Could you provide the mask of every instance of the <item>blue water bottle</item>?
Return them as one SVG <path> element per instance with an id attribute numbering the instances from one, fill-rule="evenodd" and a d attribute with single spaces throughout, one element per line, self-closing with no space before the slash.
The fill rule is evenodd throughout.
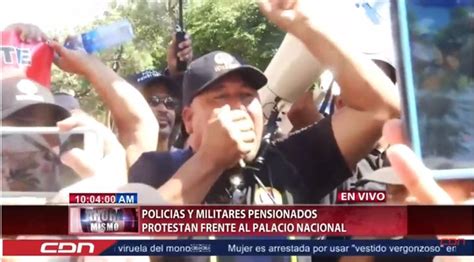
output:
<path id="1" fill-rule="evenodd" d="M 122 44 L 128 42 L 132 40 L 134 36 L 132 27 L 129 21 L 125 20 L 122 20 L 109 25 L 101 26 L 93 30 L 74 37 L 69 37 L 66 41 L 64 47 L 71 49 L 84 49 L 88 53 L 93 53 L 108 49 Z"/>

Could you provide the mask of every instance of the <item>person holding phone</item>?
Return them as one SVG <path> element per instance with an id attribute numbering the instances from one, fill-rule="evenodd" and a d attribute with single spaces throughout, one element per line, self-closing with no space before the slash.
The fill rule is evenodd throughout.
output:
<path id="1" fill-rule="evenodd" d="M 2 187 L 3 191 L 26 192 L 56 192 L 83 178 L 96 176 L 108 181 L 103 185 L 114 185 L 114 181 L 121 185 L 127 183 L 127 172 L 124 149 L 117 141 L 114 134 L 107 128 L 81 111 L 74 111 L 73 115 L 65 108 L 54 103 L 53 95 L 48 89 L 25 77 L 21 74 L 11 76 L 2 79 L 1 127 L 31 128 L 46 127 L 59 127 L 59 131 L 65 134 L 77 127 L 87 128 L 96 132 L 98 137 L 105 138 L 105 157 L 101 158 L 103 152 L 85 152 L 85 148 L 61 149 L 65 145 L 65 141 L 61 140 L 59 133 L 43 134 L 2 134 L 2 175 L 3 182 Z M 85 142 L 85 134 L 81 134 L 79 144 Z M 113 165 L 105 164 L 109 158 L 113 158 Z M 99 167 L 106 165 L 107 171 Z M 99 182 L 94 188 L 99 188 Z"/>
<path id="2" fill-rule="evenodd" d="M 100 159 L 90 159 L 82 149 L 73 150 L 61 156 L 61 161 L 70 167 L 78 174 L 85 179 L 64 190 L 77 190 L 85 192 L 92 190 L 112 190 L 127 183 L 128 170 L 127 165 L 133 162 L 142 152 L 154 150 L 157 143 L 158 125 L 146 101 L 138 91 L 95 57 L 86 53 L 82 50 L 68 50 L 57 42 L 51 40 L 36 26 L 28 24 L 16 24 L 8 27 L 18 33 L 23 41 L 45 41 L 57 54 L 55 64 L 63 70 L 84 76 L 90 81 L 106 104 L 109 105 L 114 116 L 119 130 L 119 140 L 110 130 L 87 114 L 79 110 L 74 110 L 73 115 L 66 109 L 55 104 L 51 93 L 46 88 L 42 88 L 36 83 L 11 71 L 2 71 L 2 125 L 31 126 L 57 126 L 61 132 L 67 132 L 77 127 L 85 127 L 95 129 L 104 139 L 104 157 Z M 13 88 L 20 82 L 21 88 Z M 26 107 L 36 110 L 22 110 Z M 21 104 L 13 102 L 20 99 Z M 5 87 L 12 85 L 11 90 Z"/>
<path id="3" fill-rule="evenodd" d="M 8 30 L 16 31 L 23 41 L 29 41 L 46 42 L 52 50 L 56 53 L 54 62 L 58 67 L 64 71 L 77 74 L 84 77 L 88 80 L 111 111 L 119 132 L 119 139 L 127 151 L 127 161 L 131 164 L 144 152 L 154 150 L 157 143 L 159 126 L 154 117 L 146 102 L 139 92 L 93 55 L 89 55 L 83 50 L 69 50 L 49 38 L 37 26 L 29 24 L 15 24 L 7 27 Z"/>
<path id="4" fill-rule="evenodd" d="M 5 191 L 53 191 L 59 188 L 58 176 L 54 172 L 57 167 L 57 155 L 53 148 L 58 147 L 60 143 L 57 137 L 48 135 L 24 135 L 20 136 L 12 135 L 2 135 L 2 164 L 6 166 L 2 170 L 2 177 L 3 183 L 1 188 Z M 56 126 L 56 123 L 70 116 L 68 110 L 54 103 L 53 95 L 47 88 L 25 77 L 22 72 L 11 73 L 11 71 L 8 75 L 1 79 L 2 86 L 1 121 L 1 127 L 51 127 Z"/>

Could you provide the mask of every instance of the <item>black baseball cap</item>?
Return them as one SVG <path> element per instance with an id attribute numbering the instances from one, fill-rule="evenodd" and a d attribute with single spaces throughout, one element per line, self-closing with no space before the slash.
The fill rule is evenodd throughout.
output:
<path id="1" fill-rule="evenodd" d="M 152 69 L 149 69 L 127 77 L 127 81 L 131 84 L 137 88 L 142 89 L 150 86 L 155 83 L 164 83 L 171 95 L 180 98 L 180 91 L 176 83 L 173 79 L 166 75 L 156 70 Z"/>
<path id="2" fill-rule="evenodd" d="M 62 120 L 70 116 L 70 112 L 65 108 L 60 106 L 55 103 L 53 96 L 49 89 L 21 75 L 15 75 L 1 80 L 2 86 L 2 97 L 1 108 L 2 120 L 12 117 L 14 114 L 24 109 L 31 108 L 35 106 L 46 106 L 51 108 L 55 115 L 54 119 L 58 121 Z"/>
<path id="3" fill-rule="evenodd" d="M 59 92 L 57 92 L 53 94 L 54 99 L 56 104 L 63 107 L 69 111 L 81 109 L 80 103 L 78 99 L 73 94 L 63 91 Z"/>
<path id="4" fill-rule="evenodd" d="M 222 51 L 214 51 L 203 56 L 193 61 L 185 72 L 183 82 L 183 104 L 188 105 L 192 102 L 193 98 L 205 90 L 209 88 L 218 81 L 229 74 L 236 72 L 240 73 L 241 77 L 257 90 L 267 84 L 267 78 L 260 70 L 255 67 L 248 65 L 230 54 Z"/>

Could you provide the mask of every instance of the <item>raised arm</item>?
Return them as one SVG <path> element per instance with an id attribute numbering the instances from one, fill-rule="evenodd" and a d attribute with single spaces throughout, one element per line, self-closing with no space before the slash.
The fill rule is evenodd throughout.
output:
<path id="1" fill-rule="evenodd" d="M 381 135 L 384 122 L 391 118 L 399 118 L 400 106 L 398 92 L 388 77 L 371 61 L 361 53 L 353 50 L 348 43 L 339 40 L 337 35 L 330 31 L 327 21 L 322 20 L 321 17 L 328 17 L 324 12 L 330 12 L 327 7 L 327 1 L 312 1 L 312 8 L 322 14 L 314 19 L 305 14 L 306 9 L 301 8 L 304 1 L 288 0 L 278 0 L 274 1 L 264 0 L 260 2 L 261 11 L 270 20 L 282 29 L 294 35 L 302 41 L 309 50 L 325 68 L 331 69 L 337 82 L 341 88 L 341 96 L 347 107 L 333 116 L 332 121 L 333 132 L 338 146 L 348 166 L 353 168 L 359 160 L 368 154 Z"/>
<path id="2" fill-rule="evenodd" d="M 129 84 L 112 70 L 95 57 L 79 50 L 70 50 L 65 48 L 56 42 L 50 42 L 50 44 L 59 55 L 55 62 L 62 70 L 84 76 L 92 85 L 98 94 L 111 112 L 118 129 L 119 140 L 127 151 L 127 161 L 129 166 L 135 162 L 143 152 L 154 151 L 158 140 L 158 135 L 159 127 L 157 121 L 147 103 L 141 94 L 133 86 Z"/>

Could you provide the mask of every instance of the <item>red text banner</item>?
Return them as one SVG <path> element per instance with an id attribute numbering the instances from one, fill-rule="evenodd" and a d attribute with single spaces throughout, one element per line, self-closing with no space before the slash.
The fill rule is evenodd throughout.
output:
<path id="1" fill-rule="evenodd" d="M 114 216 L 111 226 L 126 224 L 119 221 L 120 219 L 128 223 L 127 230 L 121 234 L 137 235 L 138 234 L 162 236 L 167 235 L 179 236 L 190 235 L 212 235 L 217 223 L 232 223 L 236 225 L 224 225 L 228 228 L 218 235 L 250 236 L 263 235 L 282 235 L 286 233 L 270 231 L 286 231 L 280 223 L 293 224 L 300 223 L 310 230 L 302 235 L 342 235 L 365 236 L 397 236 L 474 235 L 473 222 L 474 206 L 362 206 L 328 206 L 307 205 L 303 206 L 158 206 L 136 207 L 136 220 L 130 212 L 122 212 L 122 216 Z M 108 208 L 104 206 L 99 207 L 85 206 L 7 206 L 2 206 L 2 232 L 3 236 L 28 235 L 69 235 L 70 223 L 74 223 L 69 208 Z M 196 223 L 200 225 L 195 233 L 172 232 L 177 223 Z M 156 224 L 175 224 L 175 226 L 168 227 L 167 231 L 153 232 L 144 232 L 143 227 L 144 223 L 148 223 L 149 228 L 154 228 Z M 296 211 L 294 216 L 276 217 L 268 218 L 267 210 Z M 213 212 L 222 212 L 222 210 L 232 210 L 236 214 L 232 217 L 216 216 L 211 216 Z M 99 235 L 114 234 L 116 227 L 111 227 L 113 232 L 103 232 Z M 134 221 L 137 221 L 137 231 L 132 230 Z M 332 223 L 332 229 L 327 225 L 321 227 L 321 223 Z M 247 216 L 251 209 L 255 211 L 251 217 Z M 319 232 L 312 233 L 317 230 L 315 223 L 319 223 Z M 290 235 L 296 235 L 300 234 L 294 229 Z M 280 224 L 275 230 L 270 227 L 275 224 Z M 203 213 L 201 217 L 196 216 L 198 210 Z M 192 217 L 186 214 L 194 209 Z M 248 230 L 245 225 L 239 230 L 241 224 L 248 224 Z M 253 228 L 253 224 L 257 224 L 262 227 Z M 120 207 L 110 206 L 112 208 L 120 210 Z M 94 222 L 104 222 L 101 214 L 100 221 Z M 81 221 L 76 221 L 81 228 Z M 266 215 L 259 217 L 255 214 Z M 320 232 L 329 230 L 333 232 Z M 335 230 L 347 232 L 334 232 Z M 75 217 L 80 220 L 80 215 Z M 124 208 L 133 208 L 129 206 Z"/>

